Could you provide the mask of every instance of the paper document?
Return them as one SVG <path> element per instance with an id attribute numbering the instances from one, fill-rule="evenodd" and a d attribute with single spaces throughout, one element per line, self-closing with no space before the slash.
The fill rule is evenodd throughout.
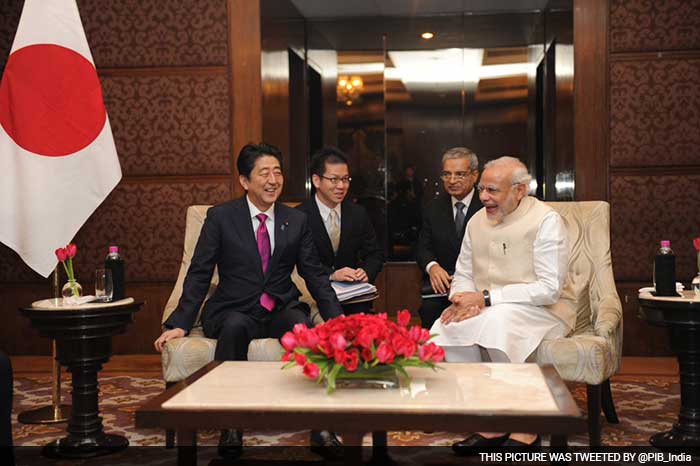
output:
<path id="1" fill-rule="evenodd" d="M 377 292 L 377 288 L 372 284 L 364 282 L 340 282 L 332 281 L 331 283 L 332 287 L 336 293 L 338 300 L 342 302 L 356 297 Z"/>

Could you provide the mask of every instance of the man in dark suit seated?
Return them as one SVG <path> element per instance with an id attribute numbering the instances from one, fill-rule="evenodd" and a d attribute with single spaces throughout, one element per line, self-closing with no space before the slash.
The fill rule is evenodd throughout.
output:
<path id="1" fill-rule="evenodd" d="M 346 155 L 335 147 L 327 147 L 319 150 L 311 159 L 311 180 L 316 191 L 312 198 L 296 207 L 307 214 L 315 243 L 322 263 L 330 280 L 342 282 L 373 282 L 383 266 L 384 254 L 377 241 L 376 235 L 365 208 L 346 200 L 351 179 Z M 342 445 L 334 433 L 326 431 L 313 431 L 311 435 L 312 449 L 329 459 L 335 459 L 339 453 L 338 448 Z M 371 311 L 371 301 L 342 305 L 345 315 Z M 386 445 L 386 433 L 376 432 L 374 436 L 374 443 Z"/>
<path id="2" fill-rule="evenodd" d="M 316 191 L 314 196 L 300 205 L 298 209 L 307 214 L 315 243 L 323 266 L 331 280 L 342 282 L 368 282 L 373 283 L 383 266 L 384 254 L 377 241 L 375 231 L 364 208 L 346 199 L 351 179 L 347 159 L 344 153 L 333 147 L 327 147 L 319 150 L 311 159 L 311 180 Z M 371 302 L 351 304 L 342 304 L 345 315 L 371 311 Z"/>
<path id="3" fill-rule="evenodd" d="M 439 318 L 443 310 L 450 305 L 446 295 L 449 291 L 467 222 L 483 206 L 474 187 L 479 175 L 478 166 L 478 158 L 474 152 L 464 147 L 454 147 L 443 153 L 441 178 L 445 192 L 430 203 L 425 210 L 416 253 L 418 265 L 424 273 L 423 295 L 443 295 L 423 299 L 419 313 L 424 328 L 430 329 L 435 321 Z"/>
<path id="4" fill-rule="evenodd" d="M 11 419 L 13 391 L 13 374 L 10 360 L 4 353 L 0 352 L 0 459 L 2 464 L 11 466 L 14 465 Z"/>
<path id="5" fill-rule="evenodd" d="M 320 263 L 305 213 L 277 202 L 283 188 L 282 155 L 276 147 L 267 144 L 249 145 L 242 148 L 237 161 L 240 183 L 246 191 L 246 196 L 212 207 L 207 213 L 183 286 L 182 296 L 176 309 L 163 325 L 167 328 L 154 343 L 159 352 L 170 339 L 184 337 L 190 331 L 209 289 L 214 268 L 218 266 L 219 284 L 201 313 L 204 335 L 217 340 L 215 360 L 246 360 L 250 341 L 259 338 L 280 338 L 297 323 L 310 324 L 308 306 L 298 301 L 300 294 L 290 278 L 295 266 L 305 281 L 325 320 L 342 315 L 342 309 L 331 286 L 326 272 Z M 220 439 L 219 450 L 223 457 L 236 458 L 241 454 L 242 436 L 238 431 L 224 430 Z"/>

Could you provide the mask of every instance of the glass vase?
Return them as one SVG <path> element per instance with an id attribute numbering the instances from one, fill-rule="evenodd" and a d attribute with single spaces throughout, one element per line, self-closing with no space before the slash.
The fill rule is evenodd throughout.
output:
<path id="1" fill-rule="evenodd" d="M 77 298 L 82 296 L 82 286 L 75 280 L 70 280 L 65 283 L 62 289 L 62 295 L 64 299 L 73 298 Z"/>
<path id="2" fill-rule="evenodd" d="M 367 368 L 358 367 L 356 371 L 351 372 L 343 369 L 336 377 L 336 388 L 354 388 L 377 389 L 386 389 L 399 388 L 399 379 L 396 370 L 392 367 L 384 365 L 378 365 L 378 366 Z"/>

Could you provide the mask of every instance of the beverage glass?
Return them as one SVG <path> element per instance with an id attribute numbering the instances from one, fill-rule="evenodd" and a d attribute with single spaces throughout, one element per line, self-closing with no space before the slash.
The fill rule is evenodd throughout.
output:
<path id="1" fill-rule="evenodd" d="M 98 268 L 95 273 L 95 295 L 98 302 L 108 302 L 112 300 L 113 292 L 113 288 L 112 273 L 110 269 Z"/>

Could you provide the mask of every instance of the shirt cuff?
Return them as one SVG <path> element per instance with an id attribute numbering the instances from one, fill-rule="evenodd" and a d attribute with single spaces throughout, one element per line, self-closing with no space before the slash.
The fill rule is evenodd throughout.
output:
<path id="1" fill-rule="evenodd" d="M 495 289 L 493 290 L 489 290 L 490 296 L 491 306 L 493 306 L 502 302 L 503 298 L 502 297 L 502 289 Z"/>
<path id="2" fill-rule="evenodd" d="M 428 263 L 425 269 L 426 273 L 430 274 L 429 273 L 429 272 L 432 267 L 433 266 L 438 264 L 438 262 L 436 261 L 432 261 Z"/>

